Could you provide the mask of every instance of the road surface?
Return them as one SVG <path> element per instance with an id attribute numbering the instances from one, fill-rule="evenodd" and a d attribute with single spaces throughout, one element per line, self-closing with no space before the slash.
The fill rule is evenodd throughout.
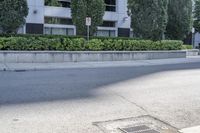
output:
<path id="1" fill-rule="evenodd" d="M 182 64 L 147 66 L 122 67 L 90 68 L 77 68 L 60 70 L 24 71 L 13 72 L 15 71 L 0 72 L 0 133 L 102 133 L 99 129 L 92 124 L 93 122 L 120 119 L 145 115 L 151 115 L 170 124 L 179 129 L 200 125 L 200 63 L 190 63 L 186 64 Z"/>

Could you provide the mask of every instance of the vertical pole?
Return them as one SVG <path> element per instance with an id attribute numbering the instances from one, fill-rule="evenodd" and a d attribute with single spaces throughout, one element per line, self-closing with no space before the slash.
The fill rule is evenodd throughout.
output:
<path id="1" fill-rule="evenodd" d="M 193 33 L 193 49 L 195 49 L 195 33 Z"/>
<path id="2" fill-rule="evenodd" d="M 195 48 L 194 43 L 194 33 L 192 33 L 192 48 L 194 49 Z"/>
<path id="3" fill-rule="evenodd" d="M 194 50 L 195 48 L 195 28 L 192 28 L 192 46 Z"/>
<path id="4" fill-rule="evenodd" d="M 88 24 L 87 29 L 87 41 L 89 41 L 90 37 L 89 39 L 90 34 L 90 30 L 89 32 L 90 28 Z"/>

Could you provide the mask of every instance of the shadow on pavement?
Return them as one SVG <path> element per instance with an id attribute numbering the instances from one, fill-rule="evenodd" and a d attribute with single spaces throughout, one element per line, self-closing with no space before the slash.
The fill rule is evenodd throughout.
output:
<path id="1" fill-rule="evenodd" d="M 0 72 L 0 105 L 5 105 L 27 103 L 31 103 L 52 101 L 61 100 L 76 100 L 90 98 L 95 98 L 94 90 L 101 88 L 100 87 L 132 79 L 134 79 L 156 73 L 168 71 L 185 70 L 196 69 L 200 69 L 200 63 L 192 63 L 188 64 L 165 65 L 155 66 L 132 67 L 104 68 L 94 68 L 70 69 L 62 70 L 40 71 L 18 72 Z"/>

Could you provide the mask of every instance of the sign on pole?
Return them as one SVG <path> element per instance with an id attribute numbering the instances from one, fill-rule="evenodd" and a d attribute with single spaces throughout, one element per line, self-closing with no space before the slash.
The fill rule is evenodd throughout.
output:
<path id="1" fill-rule="evenodd" d="M 89 41 L 90 28 L 91 24 L 91 17 L 86 17 L 86 21 L 87 31 L 87 40 Z"/>
<path id="2" fill-rule="evenodd" d="M 91 26 L 91 17 L 86 17 L 86 26 Z"/>

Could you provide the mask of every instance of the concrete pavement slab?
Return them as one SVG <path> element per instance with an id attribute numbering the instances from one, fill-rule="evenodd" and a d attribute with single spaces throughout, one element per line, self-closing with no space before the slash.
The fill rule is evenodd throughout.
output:
<path id="1" fill-rule="evenodd" d="M 186 128 L 179 131 L 182 133 L 200 133 L 200 126 L 196 126 L 194 127 Z"/>
<path id="2" fill-rule="evenodd" d="M 113 89 L 119 95 L 126 98 L 128 100 L 136 103 L 141 106 L 146 110 L 147 110 L 149 114 L 155 117 L 165 121 L 180 129 L 200 124 L 200 100 L 198 96 L 200 94 L 199 85 L 200 73 L 200 69 L 191 69 L 191 70 L 163 71 L 155 73 L 150 74 L 136 79 L 131 79 L 125 82 L 124 82 L 110 86 L 106 89 Z"/>
<path id="3" fill-rule="evenodd" d="M 97 133 L 102 132 L 98 128 L 92 125 L 93 122 L 98 121 L 108 120 L 133 116 L 138 116 L 144 114 L 145 112 L 136 106 L 122 99 L 120 99 L 116 96 L 112 94 L 102 94 L 97 97 L 99 98 L 86 99 L 71 101 L 65 101 L 49 102 L 30 104 L 25 104 L 5 106 L 1 106 L 0 111 L 0 132 L 5 133 L 54 133 Z"/>

